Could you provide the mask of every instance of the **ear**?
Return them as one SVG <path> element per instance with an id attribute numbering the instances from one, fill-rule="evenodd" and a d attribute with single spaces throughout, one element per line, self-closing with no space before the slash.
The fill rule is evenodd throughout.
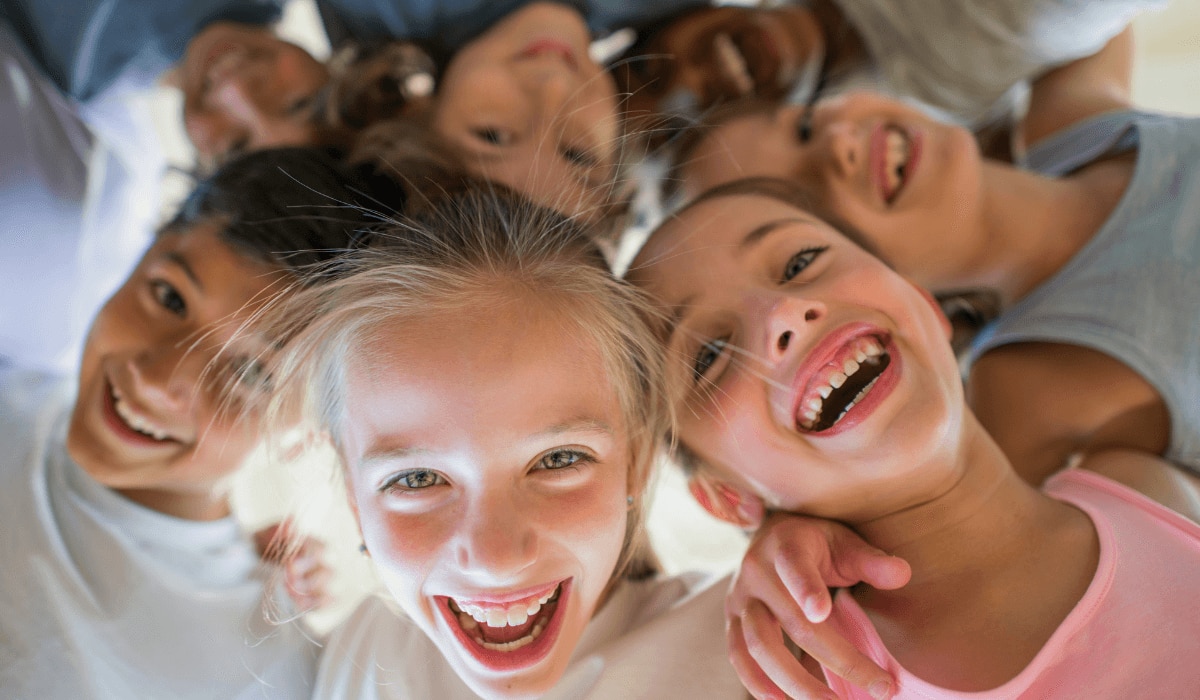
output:
<path id="1" fill-rule="evenodd" d="M 947 339 L 950 340 L 953 335 L 953 327 L 937 299 L 928 290 L 906 278 L 906 280 L 926 301 L 931 306 L 935 313 Z"/>
<path id="2" fill-rule="evenodd" d="M 762 501 L 755 494 L 703 473 L 696 473 L 689 478 L 689 490 L 698 503 L 711 515 L 718 519 L 745 529 L 757 529 L 764 518 L 765 510 Z"/>

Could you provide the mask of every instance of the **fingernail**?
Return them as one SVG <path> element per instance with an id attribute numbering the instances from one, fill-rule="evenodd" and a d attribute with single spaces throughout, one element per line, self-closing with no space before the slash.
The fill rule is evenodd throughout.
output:
<path id="1" fill-rule="evenodd" d="M 816 623 L 824 621 L 826 617 L 825 612 L 821 606 L 821 600 L 819 596 L 815 595 L 809 595 L 802 603 L 802 607 L 807 618 L 812 622 Z"/>
<path id="2" fill-rule="evenodd" d="M 869 685 L 868 691 L 872 698 L 876 700 L 889 700 L 893 694 L 893 688 L 891 683 L 887 681 L 877 681 Z"/>

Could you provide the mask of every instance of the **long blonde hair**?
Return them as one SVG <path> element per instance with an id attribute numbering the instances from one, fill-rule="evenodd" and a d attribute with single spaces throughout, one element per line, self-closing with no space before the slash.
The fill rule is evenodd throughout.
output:
<path id="1" fill-rule="evenodd" d="M 433 207 L 393 223 L 362 250 L 342 256 L 317 272 L 323 279 L 311 287 L 280 296 L 261 317 L 257 329 L 282 347 L 271 363 L 274 390 L 265 414 L 271 427 L 292 422 L 297 415 L 312 422 L 331 439 L 340 456 L 345 415 L 346 368 L 351 358 L 370 344 L 377 329 L 492 303 L 511 302 L 517 293 L 531 293 L 554 307 L 599 349 L 608 379 L 617 396 L 630 448 L 629 488 L 635 499 L 629 510 L 623 554 L 613 575 L 641 578 L 657 570 L 643 524 L 656 441 L 670 425 L 670 407 L 666 397 L 656 315 L 641 292 L 610 274 L 602 254 L 574 221 L 487 184 L 476 184 L 449 195 Z"/>

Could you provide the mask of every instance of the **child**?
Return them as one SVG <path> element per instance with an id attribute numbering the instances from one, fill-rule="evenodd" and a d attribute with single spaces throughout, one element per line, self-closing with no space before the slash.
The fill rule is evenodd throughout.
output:
<path id="1" fill-rule="evenodd" d="M 617 79 L 633 113 L 680 117 L 693 124 L 719 103 L 750 97 L 773 101 L 806 101 L 818 86 L 835 93 L 867 85 L 891 95 L 915 99 L 939 111 L 949 119 L 976 129 L 1020 116 L 1026 83 L 1057 67 L 1096 53 L 1140 12 L 1162 4 L 1153 0 L 1114 0 L 1081 4 L 1051 0 L 996 3 L 927 0 L 918 5 L 890 0 L 817 0 L 758 7 L 725 6 L 693 8 L 645 30 L 617 64 Z"/>
<path id="2" fill-rule="evenodd" d="M 834 228 L 785 182 L 750 180 L 716 189 L 699 199 L 653 235 L 633 265 L 633 278 L 675 311 L 668 344 L 673 366 L 668 371 L 680 439 L 697 470 L 692 478 L 711 487 L 713 510 L 755 526 L 765 508 L 844 521 L 869 543 L 909 561 L 912 580 L 895 591 L 860 585 L 838 593 L 831 622 L 862 653 L 894 674 L 898 697 L 1061 697 L 1081 693 L 1102 697 L 1183 697 L 1193 692 L 1200 676 L 1191 660 L 1200 649 L 1195 616 L 1179 614 L 1200 573 L 1200 526 L 1093 472 L 1069 469 L 1037 490 L 1020 479 L 1007 458 L 966 407 L 956 362 L 947 342 L 949 329 L 932 299 L 855 243 L 864 240 L 853 228 Z M 771 628 L 764 607 L 733 620 L 734 659 L 753 658 L 744 643 Z M 1095 465 L 1171 470 L 1145 454 L 1112 452 L 1090 458 Z M 842 697 L 868 697 L 833 674 L 825 674 L 831 687 Z M 757 694 L 774 686 L 752 685 Z M 765 662 L 766 676 L 779 668 Z"/>
<path id="3" fill-rule="evenodd" d="M 1043 139 L 1027 156 L 1033 173 L 983 158 L 966 130 L 934 120 L 907 106 L 866 92 L 819 102 L 808 114 L 777 112 L 765 130 L 750 122 L 738 124 L 739 143 L 774 149 L 775 161 L 753 158 L 723 132 L 721 152 L 746 155 L 742 168 L 697 177 L 695 187 L 735 178 L 736 172 L 786 176 L 813 189 L 836 214 L 865 232 L 886 261 L 938 294 L 982 287 L 999 293 L 1002 315 L 968 353 L 968 399 L 980 420 L 1026 478 L 1036 485 L 1063 466 L 1074 453 L 1120 446 L 1160 455 L 1182 467 L 1189 477 L 1200 480 L 1200 325 L 1177 301 L 1200 296 L 1195 268 L 1200 259 L 1200 238 L 1194 202 L 1200 193 L 1200 119 L 1133 112 L 1119 99 L 1110 99 L 1103 110 Z M 1058 116 L 1086 114 L 1102 105 L 1062 99 Z M 805 139 L 794 136 L 793 118 L 807 123 Z M 1127 483 L 1140 490 L 1157 489 L 1134 476 Z"/>
<path id="4" fill-rule="evenodd" d="M 645 539 L 643 517 L 656 436 L 667 419 L 656 345 L 641 296 L 607 272 L 603 259 L 572 221 L 484 185 L 471 187 L 418 218 L 404 219 L 376 248 L 337 262 L 327 284 L 282 300 L 258 331 L 288 342 L 272 366 L 276 383 L 272 414 L 292 415 L 297 405 L 330 437 L 342 461 L 349 498 L 369 553 L 391 598 L 367 600 L 333 635 L 323 653 L 315 694 L 317 698 L 632 697 L 745 697 L 725 654 L 719 620 L 724 590 L 692 576 L 659 577 Z"/>
<path id="5" fill-rule="evenodd" d="M 13 365 L 0 370 L 0 521 L 0 668 L 0 686 L 13 697 L 303 697 L 311 690 L 315 654 L 310 640 L 294 624 L 274 625 L 266 617 L 273 575 L 230 514 L 228 484 L 259 436 L 236 418 L 221 390 L 235 382 L 234 402 L 263 390 L 264 377 L 251 359 L 217 351 L 239 323 L 269 291 L 295 280 L 304 267 L 344 250 L 367 222 L 356 207 L 329 207 L 328 202 L 354 203 L 360 191 L 325 154 L 303 150 L 262 151 L 228 165 L 198 187 L 158 236 L 135 270 L 97 314 L 86 341 L 76 388 Z"/>

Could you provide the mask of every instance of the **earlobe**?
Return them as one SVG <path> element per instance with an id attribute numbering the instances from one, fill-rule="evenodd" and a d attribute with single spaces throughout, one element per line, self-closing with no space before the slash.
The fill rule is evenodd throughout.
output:
<path id="1" fill-rule="evenodd" d="M 764 508 L 761 500 L 756 495 L 705 474 L 694 474 L 689 479 L 689 490 L 698 503 L 713 517 L 744 529 L 756 529 L 761 523 L 764 517 Z"/>

